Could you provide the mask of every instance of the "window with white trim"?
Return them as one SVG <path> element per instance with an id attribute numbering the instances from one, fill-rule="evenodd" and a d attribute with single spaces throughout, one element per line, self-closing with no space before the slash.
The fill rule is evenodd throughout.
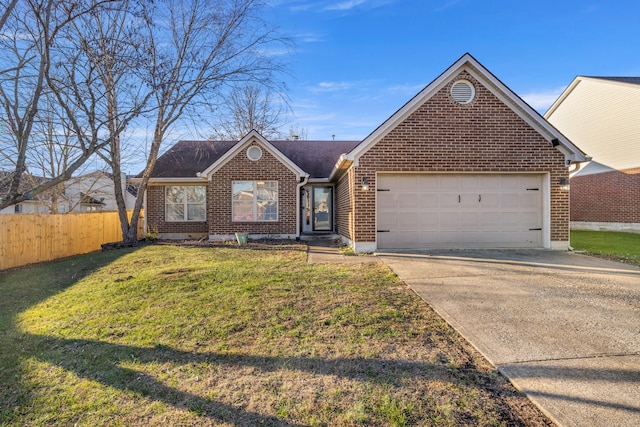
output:
<path id="1" fill-rule="evenodd" d="M 278 181 L 233 181 L 232 186 L 232 221 L 238 222 L 278 221 Z"/>
<path id="2" fill-rule="evenodd" d="M 165 186 L 165 220 L 169 222 L 202 221 L 206 221 L 206 186 Z"/>

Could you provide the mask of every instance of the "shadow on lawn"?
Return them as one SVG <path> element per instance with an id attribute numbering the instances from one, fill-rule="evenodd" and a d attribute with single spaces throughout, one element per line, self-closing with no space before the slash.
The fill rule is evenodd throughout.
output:
<path id="1" fill-rule="evenodd" d="M 228 422 L 239 426 L 252 425 L 295 426 L 276 417 L 248 411 L 240 407 L 205 398 L 167 385 L 150 375 L 120 365 L 133 361 L 137 363 L 167 363 L 187 365 L 197 363 L 243 367 L 250 366 L 267 373 L 283 369 L 299 371 L 320 375 L 331 375 L 358 381 L 401 387 L 408 380 L 414 380 L 420 377 L 437 378 L 442 381 L 460 382 L 472 387 L 490 389 L 497 399 L 502 417 L 512 425 L 521 424 L 502 400 L 518 393 L 505 388 L 495 389 L 496 384 L 490 379 L 490 374 L 479 373 L 474 367 L 454 371 L 443 365 L 387 359 L 345 358 L 328 359 L 297 357 L 252 356 L 237 354 L 202 353 L 183 351 L 160 345 L 148 348 L 122 345 L 98 341 L 75 339 L 62 339 L 49 336 L 25 335 L 25 339 L 30 342 L 31 356 L 69 371 L 80 377 L 182 409 L 186 409 L 199 415 L 221 422 Z"/>
<path id="2" fill-rule="evenodd" d="M 218 421 L 241 425 L 294 426 L 276 417 L 248 411 L 241 407 L 209 399 L 169 386 L 150 375 L 120 365 L 133 360 L 142 363 L 170 363 L 181 364 L 206 363 L 214 365 L 251 366 L 267 372 L 283 369 L 296 370 L 321 375 L 333 375 L 358 381 L 388 384 L 399 387 L 405 380 L 423 376 L 451 382 L 460 382 L 471 387 L 488 390 L 496 398 L 496 405 L 503 419 L 516 426 L 523 423 L 512 412 L 507 402 L 516 392 L 491 379 L 491 374 L 480 373 L 471 365 L 467 369 L 453 370 L 444 365 L 395 360 L 355 358 L 351 359 L 325 359 L 298 357 L 275 357 L 209 353 L 187 352 L 163 346 L 145 348 L 81 339 L 67 339 L 24 333 L 16 326 L 17 316 L 26 309 L 71 286 L 77 281 L 134 250 L 119 250 L 95 255 L 95 258 L 84 258 L 82 262 L 74 264 L 73 260 L 65 260 L 36 267 L 53 269 L 51 275 L 40 273 L 49 279 L 46 283 L 34 284 L 32 288 L 17 286 L 7 282 L 8 275 L 0 274 L 0 346 L 0 424 L 19 423 L 22 415 L 31 410 L 32 390 L 24 383 L 29 374 L 23 371 L 23 361 L 32 358 L 58 366 L 76 375 L 116 389 L 129 392 Z"/>

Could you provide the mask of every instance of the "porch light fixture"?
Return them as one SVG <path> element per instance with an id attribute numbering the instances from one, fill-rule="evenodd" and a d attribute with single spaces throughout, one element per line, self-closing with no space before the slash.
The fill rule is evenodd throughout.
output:
<path id="1" fill-rule="evenodd" d="M 567 178 L 561 178 L 559 184 L 560 182 L 560 190 L 565 191 L 569 191 L 570 187 L 570 180 Z"/>
<path id="2" fill-rule="evenodd" d="M 369 189 L 369 183 L 367 178 L 365 177 L 363 177 L 362 180 L 362 185 L 361 187 L 362 191 L 368 191 Z"/>

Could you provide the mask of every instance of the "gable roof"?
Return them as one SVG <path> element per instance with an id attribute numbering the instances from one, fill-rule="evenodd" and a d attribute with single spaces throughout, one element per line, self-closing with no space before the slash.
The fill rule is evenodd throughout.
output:
<path id="1" fill-rule="evenodd" d="M 622 170 L 640 167 L 640 94 L 640 77 L 599 77 L 577 76 L 547 111 L 544 116 L 590 155 L 600 166 L 588 168 L 592 173 L 604 170 Z M 586 171 L 580 173 L 585 175 Z"/>
<path id="2" fill-rule="evenodd" d="M 196 178 L 198 173 L 203 171 L 216 161 L 232 147 L 238 142 L 236 141 L 181 140 L 174 145 L 157 159 L 155 167 L 150 178 Z M 143 173 L 139 173 L 135 178 L 141 178 Z"/>
<path id="3" fill-rule="evenodd" d="M 508 106 L 521 118 L 551 143 L 557 139 L 556 149 L 563 153 L 568 162 L 582 162 L 587 160 L 585 154 L 539 114 L 468 53 L 466 53 L 383 123 L 368 136 L 352 151 L 340 160 L 347 162 L 353 162 L 357 163 L 359 158 L 398 125 L 414 112 L 462 71 L 466 71 L 481 83 L 499 99 Z M 337 164 L 333 171 L 334 175 L 341 168 Z"/>
<path id="4" fill-rule="evenodd" d="M 201 179 L 211 167 L 224 161 L 223 157 L 232 157 L 231 151 L 238 152 L 242 147 L 241 141 L 214 141 L 210 140 L 200 141 L 186 140 L 178 142 L 157 159 L 155 168 L 151 175 L 151 179 L 168 178 Z M 358 145 L 361 141 L 317 141 L 295 140 L 277 140 L 270 141 L 270 145 L 283 157 L 296 166 L 305 174 L 311 178 L 322 179 L 328 178 L 334 165 L 342 153 L 348 152 Z M 143 174 L 139 173 L 135 178 L 141 178 Z M 235 150 L 231 149 L 236 146 Z"/>
<path id="5" fill-rule="evenodd" d="M 272 155 L 279 160 L 296 175 L 299 180 L 302 177 L 308 177 L 308 173 L 304 171 L 297 165 L 285 156 L 276 148 L 270 143 L 258 132 L 254 129 L 246 135 L 236 144 L 202 172 L 197 175 L 200 176 L 206 176 L 208 178 L 242 150 L 252 145 L 258 145 L 267 150 Z"/>

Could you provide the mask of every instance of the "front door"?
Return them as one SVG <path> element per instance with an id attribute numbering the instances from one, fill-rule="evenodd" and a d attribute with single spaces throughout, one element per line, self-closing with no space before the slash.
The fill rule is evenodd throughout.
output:
<path id="1" fill-rule="evenodd" d="M 333 231 L 333 187 L 329 186 L 323 186 L 321 187 L 313 187 L 312 193 L 313 213 L 313 231 Z"/>

